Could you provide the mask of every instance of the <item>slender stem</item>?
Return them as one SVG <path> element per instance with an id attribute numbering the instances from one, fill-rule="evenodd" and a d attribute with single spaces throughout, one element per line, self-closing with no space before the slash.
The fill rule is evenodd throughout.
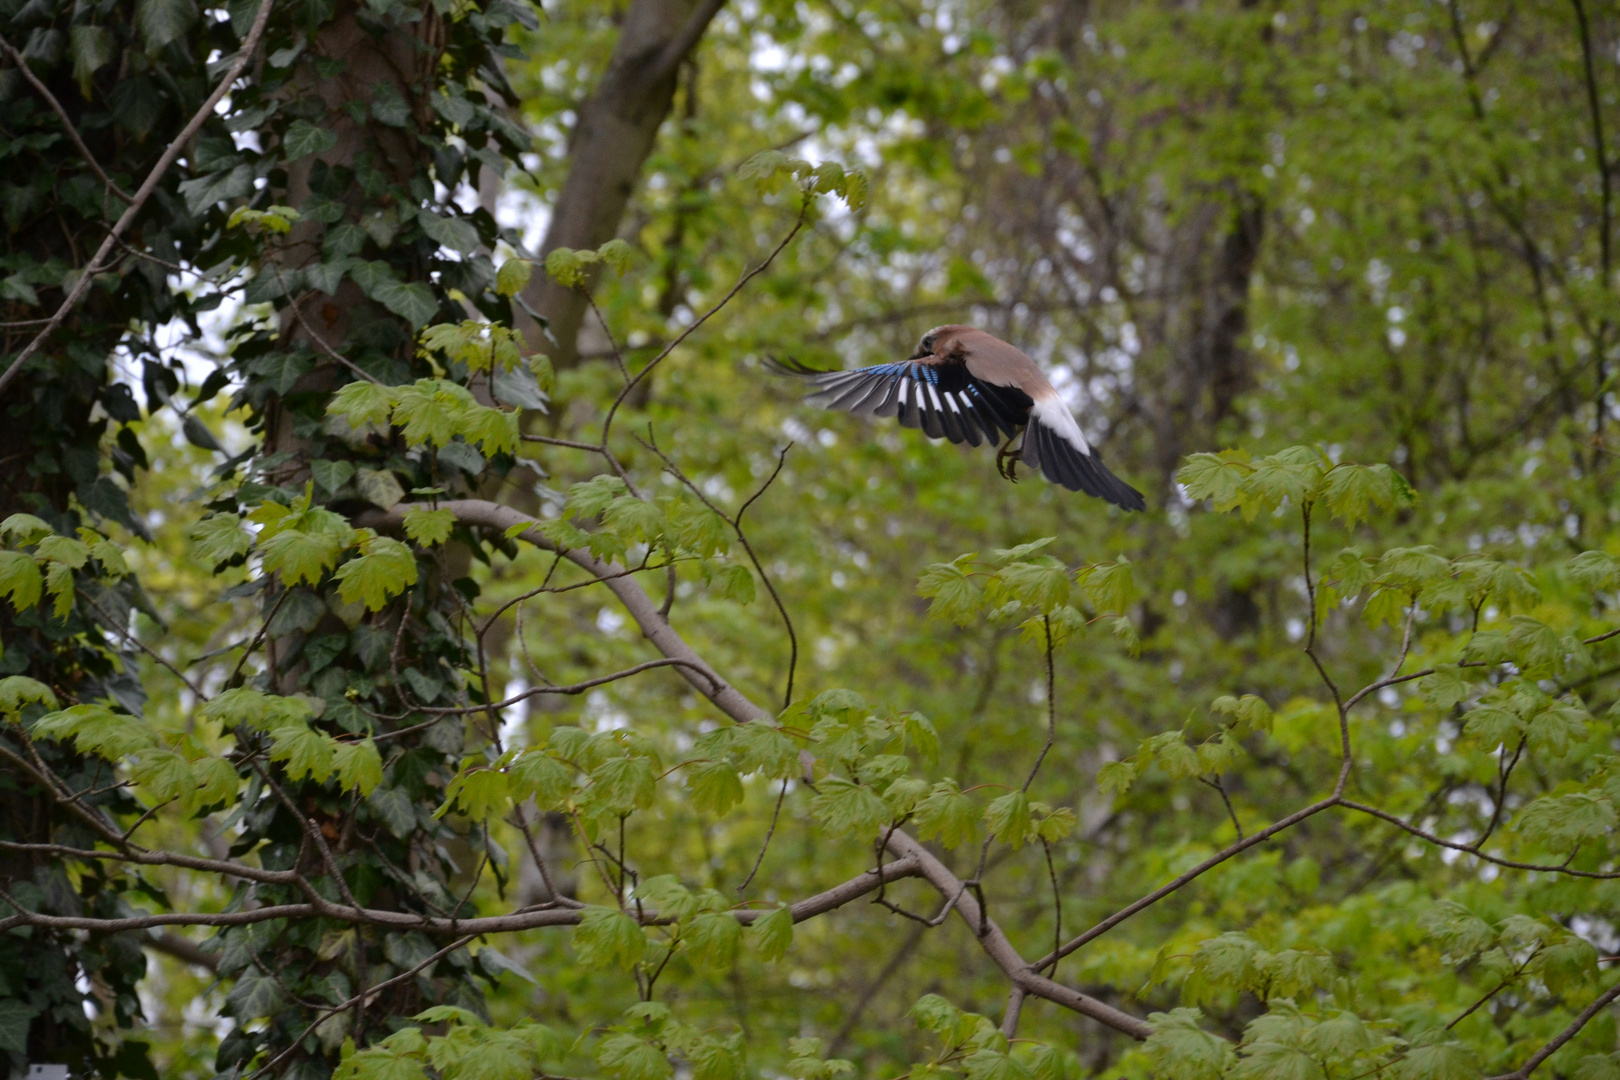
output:
<path id="1" fill-rule="evenodd" d="M 678 335 L 657 355 L 629 380 L 613 402 L 604 421 L 600 443 L 601 452 L 607 453 L 608 438 L 615 415 L 632 390 L 693 333 L 728 304 L 752 279 L 767 269 L 804 227 L 812 203 L 811 196 L 807 195 L 803 199 L 797 220 L 789 232 L 761 263 L 744 273 L 733 287 L 711 308 Z"/>
<path id="2" fill-rule="evenodd" d="M 76 127 L 59 101 L 50 90 L 35 74 L 22 55 L 2 37 L 0 37 L 0 50 L 22 74 L 25 79 L 45 100 L 61 121 L 70 139 L 87 164 L 102 182 L 106 189 L 126 204 L 132 203 L 134 199 L 117 185 L 102 168 L 81 137 Z"/>
<path id="3" fill-rule="evenodd" d="M 742 898 L 747 888 L 758 873 L 775 832 L 784 800 L 790 782 L 784 777 L 775 806 L 770 824 L 759 853 L 749 873 L 745 879 L 737 888 L 738 896 Z"/>
<path id="4" fill-rule="evenodd" d="M 1491 1079 L 1493 1080 L 1526 1080 L 1536 1068 L 1577 1034 L 1599 1013 L 1620 997 L 1620 983 L 1600 995 L 1585 1009 L 1580 1013 L 1572 1023 L 1540 1049 L 1517 1070 Z"/>

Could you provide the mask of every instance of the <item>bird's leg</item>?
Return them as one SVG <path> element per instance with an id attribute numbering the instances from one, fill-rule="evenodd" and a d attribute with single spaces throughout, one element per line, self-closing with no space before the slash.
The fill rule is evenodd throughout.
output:
<path id="1" fill-rule="evenodd" d="M 1011 482 L 1017 483 L 1016 469 L 1021 442 L 1019 447 L 1015 449 L 1011 446 L 1018 435 L 1014 435 L 1007 438 L 997 452 L 996 462 L 998 473 Z"/>

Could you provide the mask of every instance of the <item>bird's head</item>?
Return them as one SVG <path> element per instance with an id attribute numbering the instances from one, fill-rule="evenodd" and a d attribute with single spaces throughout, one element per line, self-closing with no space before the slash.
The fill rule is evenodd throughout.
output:
<path id="1" fill-rule="evenodd" d="M 944 356 L 950 350 L 952 342 L 956 340 L 957 332 L 970 331 L 971 327 L 955 324 L 948 324 L 933 328 L 922 336 L 910 360 L 920 360 Z"/>
<path id="2" fill-rule="evenodd" d="M 938 327 L 927 332 L 921 337 L 915 350 L 909 359 L 916 360 L 931 358 L 934 354 L 934 347 L 939 331 Z"/>

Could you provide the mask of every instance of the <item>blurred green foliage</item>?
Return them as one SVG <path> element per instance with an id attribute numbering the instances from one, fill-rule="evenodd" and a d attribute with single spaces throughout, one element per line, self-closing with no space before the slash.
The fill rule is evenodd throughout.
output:
<path id="1" fill-rule="evenodd" d="M 206 851 L 239 788 L 233 724 L 290 777 L 357 804 L 396 836 L 436 835 L 451 874 L 419 887 L 447 909 L 489 914 L 577 894 L 579 922 L 483 939 L 431 970 L 441 999 L 481 976 L 488 1012 L 444 1004 L 357 1049 L 337 1028 L 311 1036 L 344 1077 L 595 1075 L 631 1080 L 963 1074 L 970 1079 L 1475 1077 L 1515 1071 L 1615 985 L 1618 600 L 1620 557 L 1611 384 L 1620 349 L 1610 201 L 1620 22 L 1610 8 L 1503 3 L 746 5 L 722 10 L 689 68 L 618 241 L 539 258 L 522 219 L 554 201 L 567 170 L 570 117 L 604 71 L 618 12 L 593 4 L 556 4 L 506 65 L 536 159 L 507 177 L 505 218 L 466 322 L 379 280 L 374 299 L 418 330 L 412 377 L 385 367 L 305 405 L 305 420 L 394 440 L 357 466 L 335 435 L 302 490 L 239 492 L 243 514 L 186 502 L 215 460 L 164 414 L 129 422 L 150 459 L 130 497 L 153 542 L 11 518 L 0 560 L 0 595 L 42 619 L 133 570 L 151 601 L 141 640 L 183 671 L 212 652 L 206 709 L 150 656 L 130 657 L 150 695 L 141 724 L 111 700 L 59 701 L 9 679 L 0 706 L 48 738 L 125 766 L 154 848 Z M 901 358 L 931 324 L 984 325 L 1045 363 L 1119 473 L 1149 492 L 1150 511 L 1131 517 L 1033 480 L 1008 485 L 978 456 L 893 427 L 804 410 L 759 364 L 772 353 L 830 366 Z M 872 841 L 897 821 L 929 842 L 1032 962 L 1239 841 L 1308 807 L 1314 811 L 1069 951 L 1046 973 L 1155 1025 L 1146 1044 L 1031 998 L 1012 1041 L 1000 1030 L 1008 983 L 961 918 L 929 927 L 863 901 L 794 925 L 787 906 L 875 866 Z M 425 462 L 532 461 L 481 492 L 532 485 L 544 540 L 633 568 L 700 656 L 754 701 L 780 713 L 774 723 L 732 724 L 671 669 L 582 686 L 658 657 L 601 584 L 531 540 L 458 524 Z M 355 992 L 352 929 L 332 921 L 303 929 L 329 983 L 286 988 L 246 964 L 262 930 L 218 937 L 219 982 L 158 953 L 141 991 L 160 1074 L 209 1076 L 222 1007 L 273 1016 L 289 993 L 334 1005 Z M 220 588 L 263 575 L 314 597 L 309 678 L 340 671 L 311 701 L 222 684 L 267 613 Z M 579 284 L 601 264 L 582 363 L 553 372 L 490 317 L 536 273 Z M 465 602 L 434 629 L 471 660 L 397 672 L 373 616 L 451 566 L 465 569 Z M 389 751 L 371 694 L 402 686 L 417 705 L 461 709 L 437 752 L 454 776 Z M 1589 1080 L 1620 1074 L 1615 1014 L 1601 1008 L 1536 1073 Z M 232 896 L 217 876 L 153 867 L 150 909 L 221 910 Z M 757 279 L 628 391 L 626 384 L 791 232 L 807 225 Z M 368 982 L 405 973 L 450 941 L 403 934 Z M 943 901 L 920 881 L 897 881 L 879 895 L 927 920 Z M 402 540 L 357 522 L 364 502 L 408 505 Z M 534 376 L 485 400 L 466 387 L 496 370 Z M 249 439 L 219 402 L 198 411 L 236 447 Z M 423 235 L 472 249 L 451 215 Z M 390 797 L 407 767 L 420 799 Z M 469 644 L 498 610 L 505 631 Z"/>

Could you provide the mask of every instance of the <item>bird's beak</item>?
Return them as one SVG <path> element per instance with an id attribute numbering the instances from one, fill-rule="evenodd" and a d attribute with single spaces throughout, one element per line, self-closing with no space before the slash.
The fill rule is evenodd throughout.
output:
<path id="1" fill-rule="evenodd" d="M 920 360 L 930 358 L 932 354 L 920 350 L 908 358 L 908 360 Z"/>

